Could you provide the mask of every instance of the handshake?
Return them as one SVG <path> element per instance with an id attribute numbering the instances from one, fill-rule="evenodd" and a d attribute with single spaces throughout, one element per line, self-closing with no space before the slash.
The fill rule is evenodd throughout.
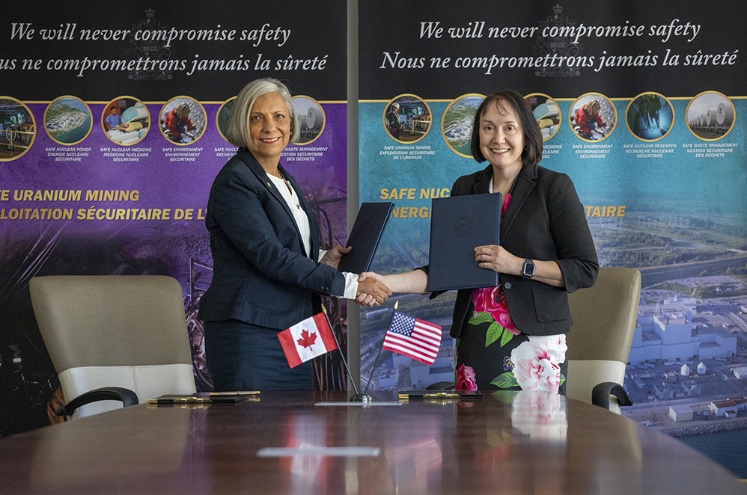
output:
<path id="1" fill-rule="evenodd" d="M 360 305 L 369 307 L 382 305 L 393 293 L 385 281 L 385 277 L 374 272 L 364 272 L 359 274 L 357 290 L 355 300 Z M 337 268 L 343 255 L 347 254 L 351 251 L 351 247 L 335 246 L 325 253 L 320 262 L 328 265 Z"/>
<path id="2" fill-rule="evenodd" d="M 358 286 L 354 301 L 361 305 L 369 307 L 382 305 L 393 293 L 404 294 L 427 293 L 428 276 L 426 271 L 422 269 L 414 269 L 408 272 L 392 274 L 384 276 L 374 272 L 363 272 L 358 275 Z M 344 248 L 338 246 L 326 252 L 321 262 L 337 268 L 340 257 L 350 251 L 350 247 Z"/>
<path id="3" fill-rule="evenodd" d="M 372 272 L 364 272 L 359 275 L 358 282 L 358 287 L 355 301 L 360 305 L 369 307 L 378 306 L 384 303 L 393 292 L 384 282 L 384 278 L 379 274 Z"/>

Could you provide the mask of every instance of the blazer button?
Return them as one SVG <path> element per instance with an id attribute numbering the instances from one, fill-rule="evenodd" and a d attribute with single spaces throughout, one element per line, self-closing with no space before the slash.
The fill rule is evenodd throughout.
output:
<path id="1" fill-rule="evenodd" d="M 507 282 L 503 284 L 505 290 L 510 290 L 512 288 L 512 284 L 511 282 Z"/>

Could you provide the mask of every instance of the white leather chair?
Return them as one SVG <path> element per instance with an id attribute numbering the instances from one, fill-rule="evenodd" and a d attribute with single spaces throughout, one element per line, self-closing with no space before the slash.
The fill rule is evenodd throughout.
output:
<path id="1" fill-rule="evenodd" d="M 641 286 L 641 276 L 638 270 L 631 268 L 600 268 L 597 282 L 593 287 L 579 290 L 569 295 L 573 326 L 567 336 L 568 378 L 566 392 L 567 397 L 599 405 L 619 413 L 621 405 L 632 404 L 623 387 L 626 366 L 637 321 Z"/>
<path id="2" fill-rule="evenodd" d="M 180 283 L 171 277 L 154 275 L 138 275 L 130 276 L 102 275 L 98 276 L 41 276 L 30 279 L 30 292 L 33 309 L 41 334 L 59 378 L 62 390 L 67 404 L 58 411 L 59 415 L 81 417 L 118 408 L 165 394 L 191 394 L 195 392 L 195 383 L 182 293 Z"/>

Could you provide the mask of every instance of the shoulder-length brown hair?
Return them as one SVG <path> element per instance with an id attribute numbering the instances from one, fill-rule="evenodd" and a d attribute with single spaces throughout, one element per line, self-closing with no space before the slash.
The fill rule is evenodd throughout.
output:
<path id="1" fill-rule="evenodd" d="M 473 122 L 470 149 L 473 158 L 479 163 L 487 161 L 480 149 L 480 120 L 489 104 L 497 104 L 501 101 L 506 102 L 515 112 L 519 120 L 524 136 L 525 147 L 522 153 L 522 162 L 524 166 L 538 164 L 542 157 L 543 141 L 541 132 L 531 108 L 522 95 L 513 90 L 505 89 L 497 91 L 486 97 L 476 111 Z"/>

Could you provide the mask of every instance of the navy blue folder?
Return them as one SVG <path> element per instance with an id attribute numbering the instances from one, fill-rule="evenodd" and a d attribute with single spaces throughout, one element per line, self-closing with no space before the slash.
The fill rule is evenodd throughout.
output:
<path id="1" fill-rule="evenodd" d="M 337 269 L 342 272 L 359 273 L 368 271 L 394 205 L 392 202 L 365 202 L 362 203 L 353 226 L 349 235 L 347 245 L 352 247 L 351 252 L 341 258 Z"/>
<path id="2" fill-rule="evenodd" d="M 432 199 L 430 242 L 430 256 L 428 272 L 428 291 L 438 291 L 498 286 L 498 275 L 495 271 L 479 267 L 474 255 L 474 248 L 483 245 L 500 245 L 501 193 L 493 193 L 439 198 Z"/>

